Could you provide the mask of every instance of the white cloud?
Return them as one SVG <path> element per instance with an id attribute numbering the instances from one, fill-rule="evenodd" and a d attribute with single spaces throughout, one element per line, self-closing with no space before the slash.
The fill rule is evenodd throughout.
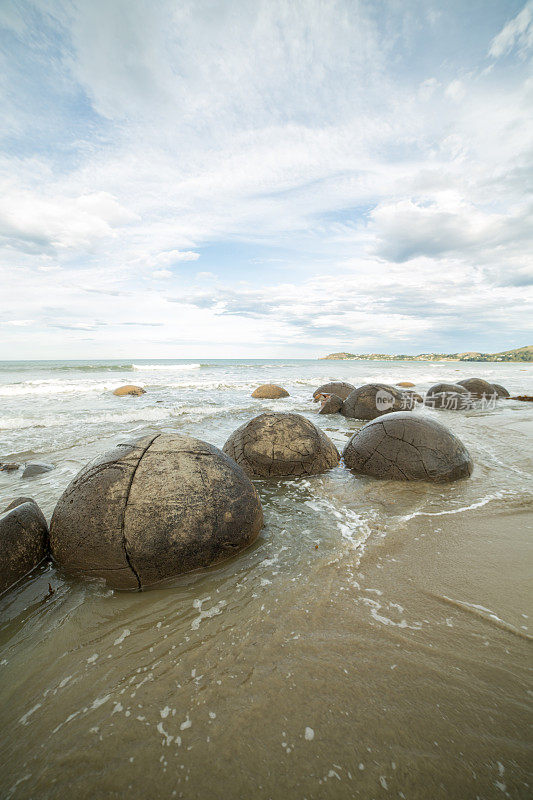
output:
<path id="1" fill-rule="evenodd" d="M 526 51 L 533 46 L 533 2 L 530 0 L 518 14 L 513 19 L 508 22 L 492 41 L 488 53 L 496 59 L 507 54 L 514 48 L 517 47 L 521 54 L 525 55 Z"/>
<path id="2" fill-rule="evenodd" d="M 530 140 L 533 85 L 516 53 L 523 53 L 531 34 L 531 2 L 505 26 L 500 16 L 481 46 L 496 58 L 509 52 L 511 58 L 478 64 L 476 50 L 461 52 L 447 34 L 447 15 L 461 11 L 428 8 L 420 18 L 409 4 L 388 4 L 380 16 L 359 0 L 295 3 L 284 0 L 242 0 L 214 5 L 207 0 L 136 2 L 20 0 L 32 13 L 9 10 L 6 22 L 20 40 L 20 61 L 3 62 L 10 71 L 3 107 L 19 144 L 0 161 L 0 253 L 8 286 L 2 297 L 10 316 L 36 319 L 35 347 L 46 329 L 46 342 L 70 341 L 90 329 L 95 349 L 110 343 L 134 348 L 174 340 L 191 343 L 203 337 L 224 346 L 275 341 L 288 348 L 355 337 L 373 347 L 381 336 L 421 336 L 462 324 L 465 287 L 476 286 L 476 297 L 489 308 L 517 297 L 513 325 L 525 325 L 519 289 L 529 278 L 531 213 L 524 199 L 524 186 L 531 169 Z M 52 95 L 39 103 L 50 111 L 37 130 L 21 69 Z M 31 22 L 35 8 L 43 13 L 41 23 L 53 55 L 44 63 L 42 84 L 36 69 L 43 52 L 36 47 Z M 459 311 L 439 307 L 432 316 L 421 311 L 431 300 L 431 291 L 442 292 Z M 180 320 L 176 320 L 176 305 L 164 299 L 179 274 Z M 132 339 L 131 321 L 148 323 L 139 340 Z M 433 55 L 429 35 L 442 48 Z M 59 341 L 53 324 L 65 324 Z"/>

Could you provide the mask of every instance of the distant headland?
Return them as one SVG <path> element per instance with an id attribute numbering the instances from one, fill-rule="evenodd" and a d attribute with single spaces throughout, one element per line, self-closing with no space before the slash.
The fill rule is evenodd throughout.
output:
<path id="1" fill-rule="evenodd" d="M 417 355 L 391 354 L 356 354 L 345 352 L 333 353 L 321 358 L 325 360 L 369 360 L 373 361 L 392 360 L 419 361 L 482 362 L 533 362 L 533 346 L 525 346 L 512 350 L 491 354 L 476 352 L 467 352 L 450 354 L 430 353 L 425 353 Z"/>

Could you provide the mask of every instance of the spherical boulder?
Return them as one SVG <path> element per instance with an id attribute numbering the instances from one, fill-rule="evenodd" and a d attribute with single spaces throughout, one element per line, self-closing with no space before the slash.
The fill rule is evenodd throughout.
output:
<path id="1" fill-rule="evenodd" d="M 282 387 L 272 384 L 266 384 L 255 389 L 251 396 L 257 399 L 278 399 L 289 396 L 289 393 Z"/>
<path id="2" fill-rule="evenodd" d="M 55 508 L 50 527 L 52 557 L 69 572 L 103 579 L 116 589 L 140 589 L 185 572 L 210 566 L 242 550 L 255 540 L 263 524 L 262 508 L 257 492 L 242 469 L 216 447 L 192 437 L 175 434 L 149 435 L 130 443 L 119 445 L 84 468 L 66 489 Z"/>
<path id="3" fill-rule="evenodd" d="M 498 398 L 509 398 L 510 394 L 508 390 L 504 387 L 503 386 L 493 382 L 492 386 L 496 393 Z"/>
<path id="4" fill-rule="evenodd" d="M 425 404 L 430 407 L 440 409 L 457 410 L 469 408 L 472 404 L 468 390 L 460 384 L 446 383 L 441 382 L 432 386 L 426 393 Z"/>
<path id="5" fill-rule="evenodd" d="M 389 385 L 377 384 L 366 384 L 353 391 L 344 402 L 341 412 L 345 417 L 370 420 L 387 413 L 400 411 L 408 408 L 412 408 L 413 402 L 405 393 Z"/>
<path id="6" fill-rule="evenodd" d="M 319 395 L 329 395 L 334 394 L 341 398 L 343 402 L 356 387 L 349 383 L 337 381 L 333 381 L 322 385 L 313 392 L 313 399 L 318 401 Z"/>
<path id="7" fill-rule="evenodd" d="M 27 498 L 20 498 L 12 504 L 0 516 L 0 593 L 4 592 L 40 563 L 48 555 L 48 526 L 42 512 L 34 501 L 18 502 Z"/>
<path id="8" fill-rule="evenodd" d="M 126 385 L 117 388 L 113 392 L 114 395 L 119 396 L 139 396 L 145 393 L 144 389 L 138 386 L 132 385 Z"/>
<path id="9" fill-rule="evenodd" d="M 339 396 L 335 394 L 331 394 L 322 401 L 320 411 L 319 409 L 319 414 L 327 415 L 340 412 L 343 404 L 342 400 Z"/>
<path id="10" fill-rule="evenodd" d="M 255 477 L 274 477 L 308 475 L 323 472 L 337 465 L 340 457 L 336 448 L 327 436 L 312 423 L 301 415 L 292 413 L 264 413 L 254 418 L 234 431 L 223 447 L 224 452 L 236 461 L 248 475 Z"/>
<path id="11" fill-rule="evenodd" d="M 477 399 L 484 397 L 489 398 L 495 394 L 494 385 L 480 378 L 471 378 L 458 381 L 457 383 L 467 389 L 471 396 Z"/>
<path id="12" fill-rule="evenodd" d="M 440 423 L 408 412 L 399 412 L 385 415 L 368 423 L 352 437 L 344 449 L 343 456 L 346 466 L 357 472 L 376 477 L 400 480 L 420 480 L 434 482 L 447 482 L 470 476 L 473 466 L 469 453 L 459 439 Z"/>

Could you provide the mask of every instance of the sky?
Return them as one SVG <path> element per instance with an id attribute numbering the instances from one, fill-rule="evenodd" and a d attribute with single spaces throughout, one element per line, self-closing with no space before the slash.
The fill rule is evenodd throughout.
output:
<path id="1" fill-rule="evenodd" d="M 533 313 L 533 202 L 528 192 L 533 174 L 533 0 L 289 0 L 0 0 L 0 359 L 91 358 L 315 358 L 337 350 L 357 353 L 494 352 L 531 344 Z"/>

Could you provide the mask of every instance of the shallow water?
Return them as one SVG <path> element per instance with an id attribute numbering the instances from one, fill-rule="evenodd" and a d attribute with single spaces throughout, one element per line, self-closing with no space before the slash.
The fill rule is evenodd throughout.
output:
<path id="1" fill-rule="evenodd" d="M 0 600 L 1 797 L 30 797 L 343 798 L 357 797 L 454 798 L 530 797 L 526 738 L 530 597 L 527 578 L 531 533 L 531 436 L 533 414 L 528 404 L 502 400 L 493 411 L 420 411 L 445 423 L 467 444 L 476 465 L 472 479 L 445 486 L 379 481 L 354 476 L 341 467 L 303 480 L 257 481 L 267 524 L 253 548 L 212 570 L 183 577 L 170 586 L 138 594 L 115 593 L 100 585 L 71 581 L 49 565 Z M 531 366 L 518 364 L 485 364 L 292 361 L 184 363 L 153 362 L 104 362 L 0 364 L 0 461 L 41 460 L 55 464 L 54 471 L 23 481 L 18 473 L 0 473 L 0 508 L 16 495 L 33 495 L 49 517 L 62 490 L 86 461 L 119 441 L 159 431 L 181 431 L 221 446 L 234 428 L 267 408 L 296 411 L 318 423 L 340 448 L 362 423 L 337 416 L 317 417 L 311 389 L 332 378 L 362 382 L 412 380 L 421 392 L 434 382 L 478 375 L 507 386 L 512 393 L 531 393 Z M 248 396 L 256 385 L 273 381 L 286 387 L 292 396 L 279 401 L 255 401 Z M 115 398 L 110 390 L 124 383 L 137 383 L 148 390 L 141 398 Z"/>

